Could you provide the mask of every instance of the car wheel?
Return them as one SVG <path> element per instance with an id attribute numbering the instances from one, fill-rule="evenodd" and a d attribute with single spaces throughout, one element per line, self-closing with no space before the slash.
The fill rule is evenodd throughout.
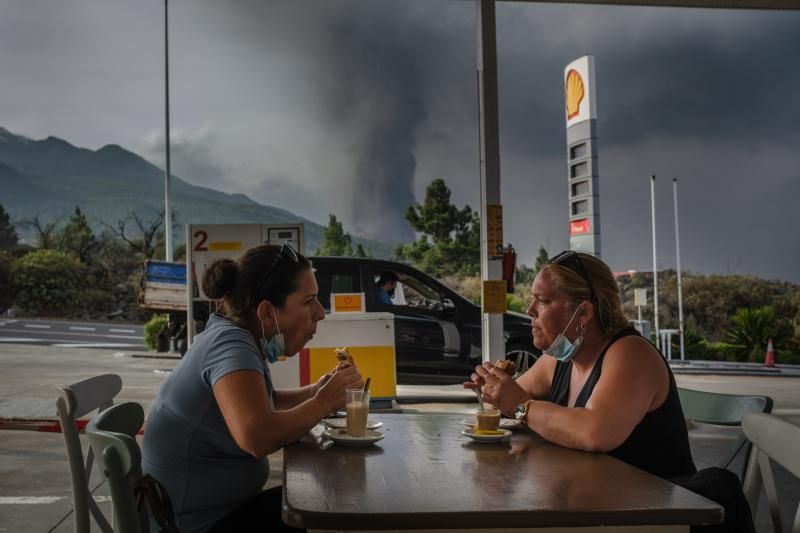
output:
<path id="1" fill-rule="evenodd" d="M 521 345 L 512 345 L 507 348 L 506 358 L 515 362 L 514 377 L 519 376 L 528 370 L 534 363 L 538 359 L 539 355 L 534 352 L 532 347 Z"/>

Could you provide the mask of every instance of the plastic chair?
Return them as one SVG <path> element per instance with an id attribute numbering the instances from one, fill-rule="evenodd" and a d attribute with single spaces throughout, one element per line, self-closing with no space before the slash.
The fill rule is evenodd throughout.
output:
<path id="1" fill-rule="evenodd" d="M 134 483 L 142 477 L 141 453 L 134 437 L 144 424 L 144 410 L 140 404 L 133 402 L 124 402 L 105 410 L 90 421 L 85 430 L 92 447 L 97 453 L 98 459 L 102 466 L 104 475 L 109 484 L 112 500 L 114 533 L 149 533 L 149 525 L 147 511 L 144 505 L 140 511 L 137 506 L 133 488 Z"/>
<path id="2" fill-rule="evenodd" d="M 771 412 L 773 405 L 772 399 L 766 396 L 735 395 L 709 392 L 678 388 L 681 403 L 684 415 L 687 420 L 707 424 L 726 426 L 741 426 L 742 420 L 748 413 L 767 413 Z M 723 468 L 727 468 L 741 450 L 745 450 L 743 466 L 740 476 L 743 480 L 750 453 L 751 445 L 743 433 L 717 462 L 715 466 Z"/>
<path id="3" fill-rule="evenodd" d="M 776 462 L 796 477 L 800 479 L 800 454 L 796 453 L 800 445 L 800 427 L 774 415 L 762 413 L 760 414 L 750 414 L 744 417 L 742 424 L 743 432 L 753 445 L 753 452 L 749 462 L 744 485 L 744 490 L 754 517 L 762 483 L 766 494 L 774 531 L 782 533 L 777 493 L 770 460 Z M 795 513 L 792 529 L 792 533 L 800 533 L 800 504 Z"/>
<path id="4" fill-rule="evenodd" d="M 71 478 L 76 533 L 90 533 L 90 516 L 94 518 L 101 531 L 108 533 L 112 531 L 111 526 L 99 508 L 91 493 L 90 480 L 94 453 L 90 446 L 84 459 L 83 452 L 76 423 L 78 419 L 96 409 L 100 412 L 114 404 L 113 400 L 122 388 L 121 378 L 114 374 L 106 374 L 90 378 L 61 388 L 61 394 L 56 401 L 56 407 L 65 443 Z"/>

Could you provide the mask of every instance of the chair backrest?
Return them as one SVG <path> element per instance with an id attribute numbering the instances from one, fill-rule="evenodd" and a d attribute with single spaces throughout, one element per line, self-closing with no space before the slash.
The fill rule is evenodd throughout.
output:
<path id="1" fill-rule="evenodd" d="M 61 388 L 61 393 L 56 401 L 56 409 L 65 443 L 71 478 L 76 533 L 90 533 L 90 515 L 94 518 L 100 529 L 105 533 L 111 532 L 111 526 L 100 510 L 91 493 L 90 480 L 94 454 L 90 446 L 84 459 L 83 452 L 76 423 L 78 419 L 95 410 L 101 411 L 113 404 L 113 400 L 122 388 L 121 378 L 114 374 L 106 374 L 90 378 Z"/>
<path id="2" fill-rule="evenodd" d="M 86 428 L 91 446 L 96 452 L 105 477 L 109 485 L 112 500 L 114 533 L 149 533 L 147 508 L 137 509 L 136 499 L 134 495 L 133 484 L 142 476 L 141 461 L 141 453 L 135 437 L 144 422 L 144 410 L 140 404 L 133 402 L 123 402 L 105 410 L 90 421 Z"/>
<path id="3" fill-rule="evenodd" d="M 762 483 L 766 494 L 774 530 L 781 533 L 782 529 L 776 488 L 770 460 L 776 462 L 797 478 L 800 478 L 800 455 L 797 451 L 800 447 L 800 427 L 774 415 L 762 413 L 745 415 L 742 426 L 745 435 L 753 445 L 753 451 L 744 484 L 744 491 L 750 504 L 754 517 Z M 800 504 L 796 510 L 792 529 L 792 533 L 800 533 Z"/>
<path id="4" fill-rule="evenodd" d="M 681 403 L 684 417 L 688 420 L 700 423 L 725 426 L 740 426 L 745 415 L 752 413 L 767 413 L 771 412 L 773 405 L 772 399 L 766 396 L 725 394 L 678 388 Z M 740 435 L 736 441 L 720 458 L 715 466 L 727 468 L 741 449 L 745 450 L 744 466 L 739 475 L 743 478 L 750 452 L 750 445 L 744 435 Z"/>

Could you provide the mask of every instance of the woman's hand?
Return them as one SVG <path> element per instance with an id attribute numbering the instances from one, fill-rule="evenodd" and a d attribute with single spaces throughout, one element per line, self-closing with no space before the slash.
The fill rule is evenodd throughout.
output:
<path id="1" fill-rule="evenodd" d="M 353 388 L 363 388 L 364 383 L 355 366 L 351 365 L 350 366 L 335 369 L 331 372 L 321 377 L 317 383 L 318 389 L 315 395 L 318 399 L 329 407 L 329 411 L 340 409 L 345 406 L 346 400 L 346 395 L 345 390 Z"/>
<path id="2" fill-rule="evenodd" d="M 472 373 L 470 377 L 471 381 L 464 382 L 463 385 L 464 389 L 476 390 L 482 387 L 485 383 L 484 379 L 478 372 L 478 370 L 484 368 L 481 364 L 475 367 L 475 372 Z M 488 362 L 483 365 L 489 365 L 485 368 L 492 368 L 493 364 Z"/>
<path id="3" fill-rule="evenodd" d="M 476 371 L 473 375 L 477 374 L 480 380 L 473 378 L 473 383 L 477 383 L 482 382 L 482 400 L 493 405 L 502 412 L 509 416 L 513 415 L 517 405 L 531 399 L 530 395 L 517 384 L 515 380 L 507 372 L 495 370 L 492 363 L 488 362 L 476 367 Z"/>

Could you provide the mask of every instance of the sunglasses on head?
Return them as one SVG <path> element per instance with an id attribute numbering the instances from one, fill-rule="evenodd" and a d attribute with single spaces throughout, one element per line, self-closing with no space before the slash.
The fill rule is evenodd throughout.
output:
<path id="1" fill-rule="evenodd" d="M 595 292 L 589 276 L 582 263 L 579 253 L 573 250 L 565 250 L 547 261 L 549 263 L 559 265 L 569 269 L 579 274 L 588 285 L 590 292 L 590 299 L 595 299 Z"/>
<path id="2" fill-rule="evenodd" d="M 257 294 L 260 294 L 272 274 L 281 262 L 287 260 L 295 263 L 299 263 L 299 259 L 297 253 L 289 242 L 285 241 L 266 273 L 259 284 Z"/>

